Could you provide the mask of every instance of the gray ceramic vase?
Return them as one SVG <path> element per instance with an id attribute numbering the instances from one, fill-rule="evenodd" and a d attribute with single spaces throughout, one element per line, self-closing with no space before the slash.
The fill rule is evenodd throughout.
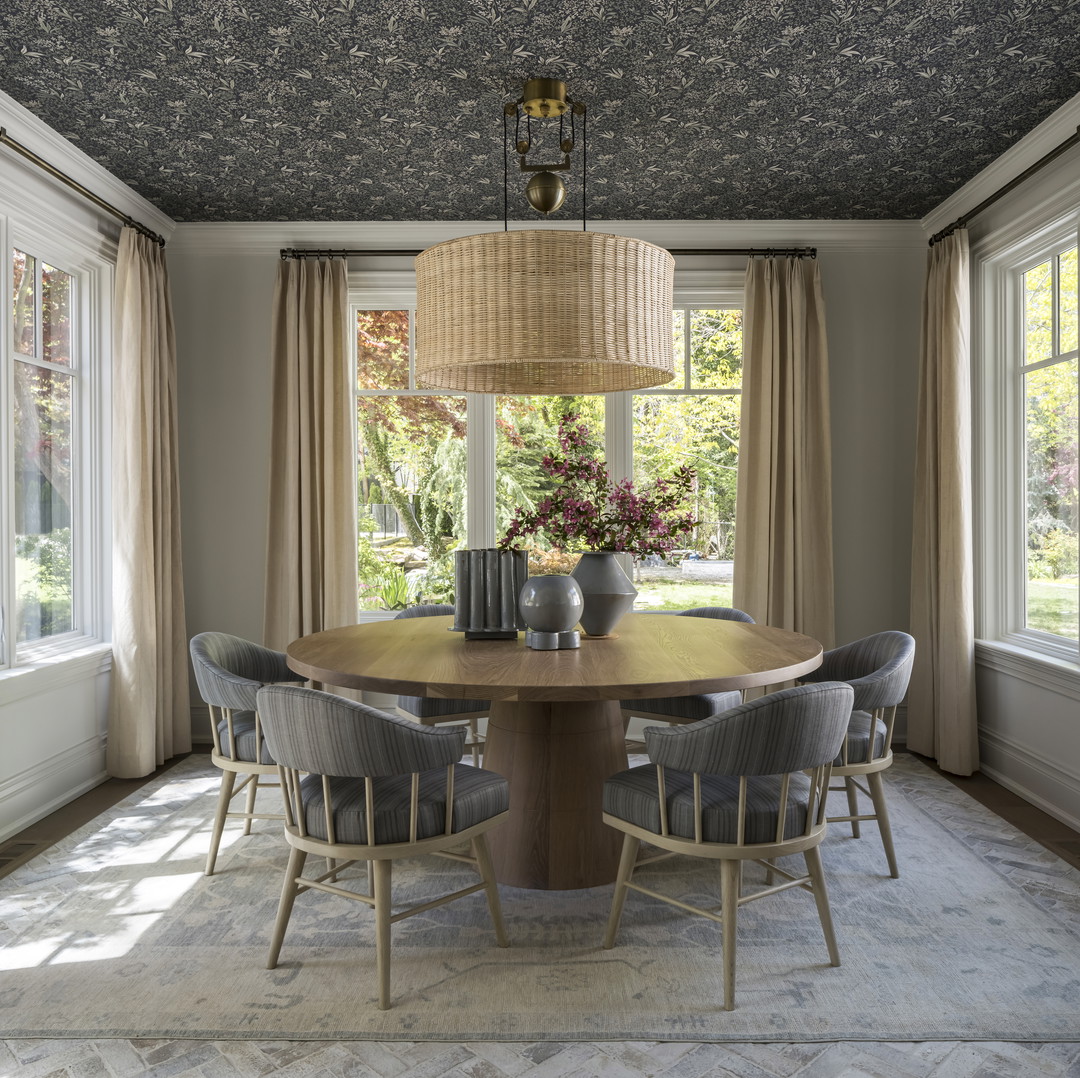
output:
<path id="1" fill-rule="evenodd" d="M 620 565 L 615 554 L 609 551 L 583 553 L 571 574 L 578 582 L 584 597 L 584 609 L 580 618 L 581 628 L 590 636 L 606 636 L 611 634 L 623 616 L 632 609 L 637 590 Z"/>

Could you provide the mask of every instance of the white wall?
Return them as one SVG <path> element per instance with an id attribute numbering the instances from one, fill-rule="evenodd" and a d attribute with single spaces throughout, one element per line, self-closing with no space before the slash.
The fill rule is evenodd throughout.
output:
<path id="1" fill-rule="evenodd" d="M 280 246 L 421 248 L 451 235 L 491 229 L 488 222 L 447 226 L 411 223 L 392 225 L 179 225 L 168 250 L 178 336 L 182 507 L 187 612 L 190 633 L 213 629 L 261 640 L 271 369 L 269 346 L 272 295 Z M 677 223 L 605 222 L 595 229 L 635 235 L 669 246 L 815 245 L 819 251 L 827 309 L 832 397 L 837 638 L 844 641 L 887 628 L 907 629 L 915 395 L 920 296 L 926 240 L 916 223 L 787 222 Z M 405 268 L 408 263 L 355 259 L 351 269 Z M 196 738 L 203 736 L 201 712 L 196 708 Z M 708 261 L 694 258 L 688 263 L 701 269 Z"/>

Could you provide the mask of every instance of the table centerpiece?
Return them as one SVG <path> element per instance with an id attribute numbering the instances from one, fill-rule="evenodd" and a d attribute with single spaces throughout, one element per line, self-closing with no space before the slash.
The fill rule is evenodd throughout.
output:
<path id="1" fill-rule="evenodd" d="M 518 507 L 498 547 L 511 550 L 530 538 L 545 540 L 551 547 L 580 552 L 579 561 L 570 574 L 577 580 L 585 599 L 580 625 L 588 636 L 610 635 L 621 618 L 632 607 L 637 591 L 614 555 L 621 553 L 636 557 L 671 552 L 698 523 L 687 503 L 697 476 L 692 468 L 683 464 L 672 475 L 637 489 L 630 478 L 613 481 L 604 462 L 593 453 L 589 431 L 576 413 L 567 413 L 560 419 L 558 431 L 559 453 L 546 455 L 540 463 L 552 486 L 536 503 Z"/>

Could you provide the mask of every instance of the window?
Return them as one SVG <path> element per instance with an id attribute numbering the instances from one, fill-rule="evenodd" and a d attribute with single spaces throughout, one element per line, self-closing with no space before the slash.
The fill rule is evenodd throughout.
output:
<path id="1" fill-rule="evenodd" d="M 706 605 L 732 605 L 735 498 L 738 461 L 742 349 L 742 310 L 735 308 L 684 308 L 673 311 L 677 377 L 666 387 L 633 395 L 633 476 L 636 484 L 652 483 L 685 463 L 696 471 L 696 503 L 692 508 L 699 523 L 691 545 L 667 558 L 636 566 L 639 609 L 685 609 Z"/>
<path id="2" fill-rule="evenodd" d="M 92 395 L 91 303 L 95 289 L 94 275 L 72 255 L 56 254 L 29 240 L 15 235 L 7 246 L 11 304 L 3 318 L 6 362 L 0 397 L 4 403 L 2 425 L 8 432 L 0 451 L 5 496 L 0 511 L 9 540 L 0 570 L 4 627 L 0 666 L 12 666 L 83 644 L 86 637 L 100 634 L 101 573 L 95 570 L 102 547 L 94 535 L 102 511 L 87 494 L 100 486 L 95 470 L 102 456 L 96 451 L 100 432 L 91 415 Z"/>
<path id="3" fill-rule="evenodd" d="M 452 550 L 460 546 L 490 546 L 504 533 L 517 506 L 533 501 L 547 481 L 540 460 L 553 449 L 560 417 L 569 411 L 581 415 L 614 476 L 632 474 L 637 484 L 651 482 L 687 462 L 698 474 L 695 513 L 702 523 L 685 547 L 670 557 L 634 565 L 640 609 L 680 609 L 697 605 L 730 604 L 741 368 L 741 311 L 733 306 L 682 306 L 673 313 L 677 376 L 667 387 L 641 392 L 567 397 L 539 396 L 434 395 L 416 387 L 412 361 L 413 311 L 405 303 L 392 308 L 354 294 L 358 432 L 357 436 L 360 610 L 394 610 L 418 602 L 453 602 Z M 577 556 L 538 549 L 533 552 L 532 571 L 567 572 Z"/>
<path id="4" fill-rule="evenodd" d="M 985 641 L 999 641 L 1036 658 L 1063 661 L 1074 669 L 1080 658 L 1080 576 L 1078 572 L 1078 427 L 1077 238 L 1075 218 L 1070 218 L 997 251 L 986 250 L 980 269 L 980 315 L 977 451 L 979 506 L 976 533 L 979 573 L 978 635 Z"/>
<path id="5" fill-rule="evenodd" d="M 468 426 L 465 396 L 434 395 L 415 388 L 412 341 L 412 313 L 408 310 L 355 310 L 357 401 L 358 526 L 359 609 L 401 609 L 417 601 L 444 601 L 453 589 L 453 550 L 465 541 L 467 476 L 466 437 Z"/>
<path id="6" fill-rule="evenodd" d="M 1017 294 L 1022 297 L 1023 333 L 1019 364 L 1024 406 L 1024 457 L 1026 562 L 1024 628 L 1075 641 L 1080 637 L 1080 579 L 1078 575 L 1078 496 L 1077 492 L 1078 426 L 1077 381 L 1077 247 L 1073 245 L 1022 271 Z"/>

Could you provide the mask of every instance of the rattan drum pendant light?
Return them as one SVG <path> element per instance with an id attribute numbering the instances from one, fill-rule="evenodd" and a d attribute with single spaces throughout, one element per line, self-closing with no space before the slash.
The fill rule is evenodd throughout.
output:
<path id="1" fill-rule="evenodd" d="M 667 250 L 634 238 L 586 231 L 526 230 L 485 233 L 439 243 L 417 255 L 416 375 L 421 386 L 453 391 L 518 394 L 579 394 L 638 389 L 667 383 L 673 376 L 672 306 L 674 261 Z M 529 134 L 515 143 L 523 171 L 535 173 L 526 191 L 529 202 L 544 213 L 559 207 L 566 188 L 554 172 L 568 169 L 573 137 L 559 139 L 565 157 L 562 165 L 528 165 L 526 157 L 532 143 L 531 120 L 581 116 L 584 127 L 584 105 L 570 101 L 564 84 L 555 80 L 530 80 L 521 100 L 506 107 L 506 115 L 527 115 Z"/>

